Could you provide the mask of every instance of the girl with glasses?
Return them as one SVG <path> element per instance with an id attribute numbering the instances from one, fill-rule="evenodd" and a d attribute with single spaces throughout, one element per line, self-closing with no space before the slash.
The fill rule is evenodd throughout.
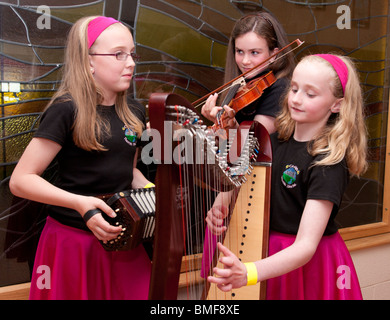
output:
<path id="1" fill-rule="evenodd" d="M 134 71 L 136 57 L 133 39 L 129 29 L 117 20 L 101 16 L 83 18 L 76 22 L 70 30 L 66 47 L 63 80 L 44 113 L 38 130 L 22 156 L 11 177 L 10 188 L 15 195 L 48 205 L 48 216 L 37 249 L 31 284 L 30 299 L 147 299 L 148 293 L 151 263 L 142 245 L 130 251 L 109 252 L 105 250 L 98 240 L 105 242 L 116 238 L 122 231 L 121 227 L 109 225 L 100 212 L 84 220 L 86 212 L 96 209 L 113 218 L 116 213 L 102 200 L 95 196 L 135 188 L 143 188 L 150 183 L 136 167 L 138 141 L 145 126 L 145 111 L 142 105 L 128 98 L 127 93 Z M 40 176 L 54 159 L 58 164 L 58 180 L 50 184 Z M 46 274 L 41 274 L 42 266 L 47 270 Z"/>

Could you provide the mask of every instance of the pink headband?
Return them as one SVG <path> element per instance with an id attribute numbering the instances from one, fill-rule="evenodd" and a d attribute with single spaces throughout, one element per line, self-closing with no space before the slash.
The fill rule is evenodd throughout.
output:
<path id="1" fill-rule="evenodd" d="M 120 23 L 120 22 L 113 18 L 109 17 L 100 16 L 90 21 L 88 25 L 88 48 L 90 48 L 99 36 L 106 28 L 115 23 Z"/>
<path id="2" fill-rule="evenodd" d="M 334 55 L 330 54 L 318 54 L 316 55 L 324 59 L 330 63 L 336 72 L 341 82 L 343 90 L 344 95 L 345 93 L 345 89 L 348 79 L 348 69 L 345 63 L 338 57 Z"/>

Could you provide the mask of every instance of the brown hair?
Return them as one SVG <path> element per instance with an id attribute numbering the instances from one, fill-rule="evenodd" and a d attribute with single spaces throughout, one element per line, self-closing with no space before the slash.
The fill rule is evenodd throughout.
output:
<path id="1" fill-rule="evenodd" d="M 272 51 L 276 48 L 280 49 L 286 46 L 288 42 L 286 34 L 281 24 L 272 14 L 265 12 L 257 12 L 248 14 L 242 17 L 236 22 L 231 34 L 228 46 L 225 69 L 225 83 L 240 75 L 241 73 L 235 61 L 235 39 L 240 36 L 249 32 L 254 32 L 258 35 L 266 40 L 270 51 Z M 291 53 L 276 61 L 270 65 L 270 69 L 274 72 L 277 78 L 290 77 L 294 68 L 294 59 Z"/>

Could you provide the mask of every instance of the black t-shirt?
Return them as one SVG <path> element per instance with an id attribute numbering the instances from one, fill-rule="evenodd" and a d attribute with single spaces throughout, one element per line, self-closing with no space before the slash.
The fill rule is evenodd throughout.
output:
<path id="1" fill-rule="evenodd" d="M 265 89 L 259 99 L 258 99 L 238 112 L 235 117 L 238 123 L 248 120 L 250 121 L 253 120 L 256 115 L 264 115 L 274 117 L 277 115 L 281 108 L 281 101 L 288 86 L 289 81 L 285 78 L 280 78 L 273 84 L 269 87 Z"/>
<path id="2" fill-rule="evenodd" d="M 313 163 L 318 160 L 320 156 L 312 157 L 307 151 L 307 142 L 297 142 L 292 138 L 286 142 L 282 142 L 277 139 L 277 133 L 271 135 L 273 153 L 272 174 L 271 201 L 270 224 L 271 230 L 289 234 L 297 234 L 300 222 L 305 204 L 308 199 L 325 200 L 331 201 L 334 205 L 328 224 L 324 233 L 326 235 L 335 233 L 338 229 L 334 219 L 339 209 L 341 201 L 349 180 L 349 175 L 345 159 L 337 164 L 330 166 L 312 166 Z"/>
<path id="3" fill-rule="evenodd" d="M 35 137 L 44 138 L 51 140 L 61 145 L 62 147 L 56 158 L 58 166 L 58 176 L 55 185 L 64 190 L 81 195 L 97 195 L 117 192 L 131 188 L 133 176 L 133 162 L 138 140 L 133 141 L 132 137 L 135 133 L 126 129 L 123 122 L 119 119 L 114 106 L 97 106 L 97 112 L 110 123 L 110 136 L 104 137 L 101 142 L 108 151 L 86 151 L 76 146 L 73 140 L 73 126 L 75 115 L 75 107 L 71 101 L 56 102 L 45 111 Z M 64 207 L 49 206 L 49 215 L 67 225 L 83 229 L 89 230 L 78 212 Z M 143 106 L 131 100 L 130 109 L 145 124 L 145 110 Z"/>

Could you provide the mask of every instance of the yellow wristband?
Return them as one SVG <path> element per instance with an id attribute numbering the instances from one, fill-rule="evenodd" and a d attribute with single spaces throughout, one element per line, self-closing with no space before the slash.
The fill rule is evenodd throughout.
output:
<path id="1" fill-rule="evenodd" d="M 156 186 L 152 183 L 149 183 L 145 185 L 144 188 L 151 188 Z"/>
<path id="2" fill-rule="evenodd" d="M 245 266 L 247 270 L 247 286 L 253 285 L 257 284 L 258 279 L 258 275 L 257 270 L 255 263 L 251 262 L 249 263 L 244 263 Z"/>

